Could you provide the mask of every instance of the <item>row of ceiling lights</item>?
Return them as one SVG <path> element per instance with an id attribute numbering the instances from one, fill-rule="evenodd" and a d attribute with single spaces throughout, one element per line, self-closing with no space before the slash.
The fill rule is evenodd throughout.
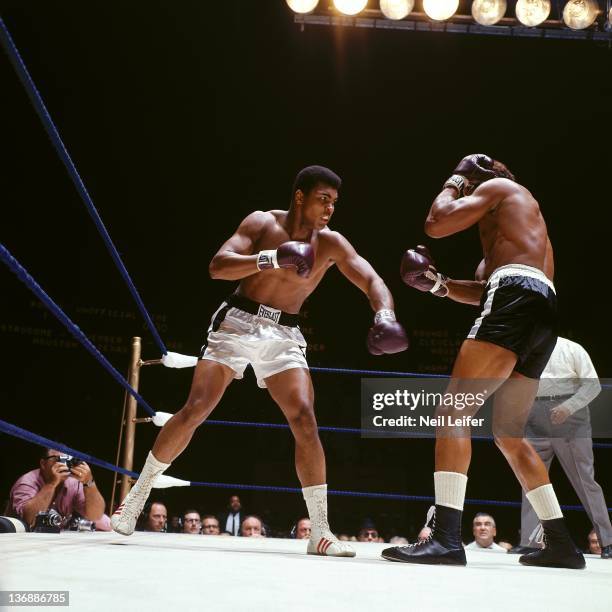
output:
<path id="1" fill-rule="evenodd" d="M 563 11 L 563 20 L 568 27 L 578 30 L 590 27 L 597 18 L 599 11 L 597 0 L 568 0 Z M 538 26 L 548 18 L 551 10 L 551 0 L 516 0 L 516 17 L 524 25 L 530 27 Z M 476 23 L 487 26 L 494 25 L 504 17 L 507 7 L 507 0 L 473 0 L 471 11 Z M 458 9 L 459 0 L 423 0 L 423 9 L 432 20 L 443 21 L 452 17 Z M 380 0 L 380 9 L 386 18 L 396 20 L 404 19 L 413 10 L 415 0 Z M 333 4 L 338 11 L 346 15 L 356 15 L 366 7 L 368 0 L 333 0 Z M 308 13 L 314 10 L 320 0 L 286 0 L 290 8 L 297 13 Z M 612 24 L 612 8 L 609 9 L 608 22 Z"/>

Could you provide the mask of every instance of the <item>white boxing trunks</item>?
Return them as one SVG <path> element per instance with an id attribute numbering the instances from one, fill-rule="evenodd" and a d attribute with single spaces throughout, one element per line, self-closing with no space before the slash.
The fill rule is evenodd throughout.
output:
<path id="1" fill-rule="evenodd" d="M 305 356 L 307 344 L 298 326 L 298 315 L 285 313 L 234 294 L 225 301 L 212 317 L 206 341 L 201 351 L 200 358 L 221 363 L 235 371 L 234 379 L 242 379 L 246 366 L 251 364 L 256 375 L 258 387 L 266 388 L 265 378 L 292 368 L 309 368 Z"/>

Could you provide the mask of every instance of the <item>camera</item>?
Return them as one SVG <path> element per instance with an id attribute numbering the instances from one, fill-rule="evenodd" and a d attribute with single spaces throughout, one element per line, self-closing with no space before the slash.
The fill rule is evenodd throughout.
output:
<path id="1" fill-rule="evenodd" d="M 33 531 L 39 533 L 59 533 L 64 519 L 60 513 L 53 509 L 49 509 L 48 511 L 42 511 L 37 514 Z"/>
<path id="2" fill-rule="evenodd" d="M 68 522 L 67 530 L 72 531 L 96 531 L 96 526 L 95 522 L 86 519 L 75 513 L 72 517 L 69 523 Z"/>
<path id="3" fill-rule="evenodd" d="M 65 454 L 61 454 L 56 462 L 64 464 L 67 466 L 68 470 L 84 462 L 83 461 L 70 455 Z"/>

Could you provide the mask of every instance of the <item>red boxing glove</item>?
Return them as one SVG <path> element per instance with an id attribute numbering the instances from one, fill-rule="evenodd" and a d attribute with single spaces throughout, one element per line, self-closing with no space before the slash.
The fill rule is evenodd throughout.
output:
<path id="1" fill-rule="evenodd" d="M 369 352 L 375 355 L 392 354 L 404 351 L 408 348 L 409 342 L 405 331 L 402 325 L 396 321 L 394 312 L 391 310 L 382 310 L 376 313 L 374 325 L 370 328 L 367 339 L 367 344 Z"/>
<path id="2" fill-rule="evenodd" d="M 448 277 L 438 272 L 434 266 L 434 261 L 426 246 L 420 245 L 413 249 L 409 249 L 404 255 L 402 259 L 400 272 L 402 280 L 408 285 L 422 291 L 430 292 L 439 297 L 447 297 L 449 290 L 447 285 Z"/>
<path id="3" fill-rule="evenodd" d="M 294 268 L 297 274 L 301 277 L 308 277 L 312 269 L 315 257 L 314 250 L 310 244 L 297 241 L 289 241 L 282 244 L 275 250 L 264 250 L 259 252 L 257 260 L 257 267 L 260 271 L 275 268 Z"/>

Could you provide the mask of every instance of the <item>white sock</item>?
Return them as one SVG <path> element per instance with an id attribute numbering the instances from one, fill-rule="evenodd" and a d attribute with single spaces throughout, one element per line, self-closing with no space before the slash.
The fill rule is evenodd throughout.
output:
<path id="1" fill-rule="evenodd" d="M 536 488 L 526 493 L 526 496 L 540 520 L 550 520 L 564 517 L 562 512 L 555 493 L 552 484 L 547 484 Z"/>
<path id="2" fill-rule="evenodd" d="M 134 487 L 147 487 L 150 489 L 155 479 L 167 469 L 170 465 L 170 463 L 163 463 L 157 460 L 151 450 L 148 455 L 138 480 Z"/>
<path id="3" fill-rule="evenodd" d="M 467 481 L 467 476 L 461 473 L 453 472 L 439 471 L 434 473 L 435 503 L 462 511 L 463 510 Z"/>
<path id="4" fill-rule="evenodd" d="M 322 484 L 302 488 L 303 495 L 306 503 L 309 516 L 312 524 L 313 530 L 324 531 L 329 530 L 327 514 L 327 484 Z"/>

